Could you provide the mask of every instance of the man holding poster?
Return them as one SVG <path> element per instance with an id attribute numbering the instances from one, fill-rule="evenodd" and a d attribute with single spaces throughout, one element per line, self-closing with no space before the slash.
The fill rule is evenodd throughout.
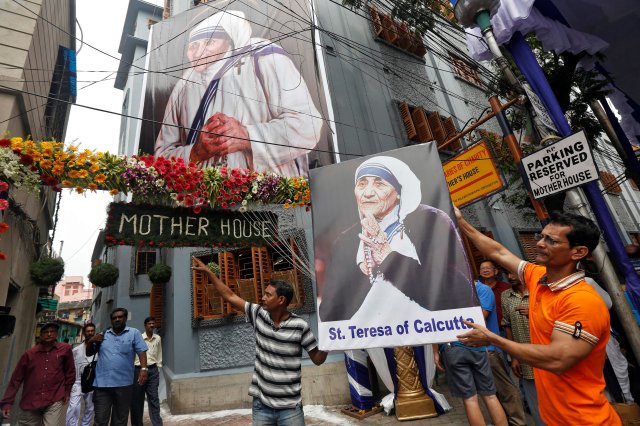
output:
<path id="1" fill-rule="evenodd" d="M 463 317 L 482 322 L 482 315 L 476 299 L 471 275 L 461 240 L 450 217 L 443 209 L 450 211 L 451 207 L 438 156 L 424 158 L 428 145 L 396 151 L 396 156 L 375 156 L 362 161 L 355 160 L 315 170 L 311 180 L 313 197 L 326 188 L 342 188 L 335 182 L 340 176 L 336 168 L 360 162 L 351 176 L 354 186 L 351 197 L 355 196 L 355 211 L 351 212 L 346 209 L 333 209 L 333 216 L 348 215 L 354 221 L 340 232 L 334 229 L 345 219 L 318 215 L 314 198 L 314 232 L 318 235 L 326 233 L 336 235 L 332 243 L 326 244 L 326 237 L 318 239 L 316 253 L 325 268 L 318 276 L 320 344 L 322 348 L 337 349 L 403 345 L 452 340 L 456 329 L 464 330 Z M 407 162 L 421 160 L 421 170 L 437 170 L 437 176 L 429 176 L 431 183 L 424 198 L 421 182 Z M 426 198 L 430 204 L 421 203 Z M 412 155 L 407 151 L 419 151 Z"/>

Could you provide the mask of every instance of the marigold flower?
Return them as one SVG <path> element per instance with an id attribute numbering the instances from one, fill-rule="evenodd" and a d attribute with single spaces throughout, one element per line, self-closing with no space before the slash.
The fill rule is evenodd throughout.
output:
<path id="1" fill-rule="evenodd" d="M 96 163 L 92 163 L 92 164 L 89 169 L 89 170 L 91 173 L 95 173 L 100 170 L 100 165 Z"/>
<path id="2" fill-rule="evenodd" d="M 51 169 L 52 165 L 53 167 L 53 163 L 51 160 L 45 159 L 46 160 L 41 160 L 40 163 L 39 162 L 41 168 L 46 170 Z"/>
<path id="3" fill-rule="evenodd" d="M 79 171 L 78 172 L 78 176 L 83 179 L 87 177 L 89 173 L 87 170 L 81 170 Z"/>
<path id="4" fill-rule="evenodd" d="M 75 191 L 79 194 L 80 194 L 84 193 L 85 189 L 80 186 L 76 186 Z"/>
<path id="5" fill-rule="evenodd" d="M 73 179 L 75 179 L 79 178 L 79 174 L 77 170 L 70 170 L 68 174 L 69 177 Z"/>
<path id="6" fill-rule="evenodd" d="M 95 176 L 94 181 L 99 184 L 101 184 L 105 182 L 107 177 L 106 176 L 105 174 L 99 174 Z"/>
<path id="7" fill-rule="evenodd" d="M 75 152 L 79 149 L 75 146 L 71 145 L 68 147 L 69 151 Z"/>
<path id="8" fill-rule="evenodd" d="M 59 176 L 63 174 L 64 172 L 64 166 L 58 165 L 54 165 L 52 172 L 53 174 Z"/>
<path id="9" fill-rule="evenodd" d="M 98 186 L 94 183 L 90 183 L 87 188 L 93 192 L 95 192 L 97 190 Z"/>
<path id="10" fill-rule="evenodd" d="M 119 194 L 119 190 L 114 188 L 115 189 L 111 189 L 109 192 L 110 195 L 114 196 L 118 194 Z"/>
<path id="11" fill-rule="evenodd" d="M 69 188 L 73 186 L 73 183 L 71 181 L 67 180 L 63 180 L 61 183 L 65 188 Z"/>

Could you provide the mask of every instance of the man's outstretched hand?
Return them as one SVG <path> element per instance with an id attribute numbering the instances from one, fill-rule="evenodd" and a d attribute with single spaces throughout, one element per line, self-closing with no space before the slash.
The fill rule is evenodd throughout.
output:
<path id="1" fill-rule="evenodd" d="M 463 320 L 464 324 L 472 328 L 472 330 L 460 335 L 456 336 L 460 342 L 468 346 L 473 347 L 486 346 L 492 344 L 492 339 L 498 336 L 493 333 L 483 326 L 469 321 Z"/>

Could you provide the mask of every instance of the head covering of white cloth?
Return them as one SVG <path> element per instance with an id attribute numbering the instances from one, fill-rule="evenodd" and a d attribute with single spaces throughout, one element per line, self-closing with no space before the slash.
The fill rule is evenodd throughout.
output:
<path id="1" fill-rule="evenodd" d="M 210 39 L 224 37 L 225 35 L 230 38 L 233 44 L 233 49 L 238 49 L 250 44 L 252 31 L 249 23 L 245 18 L 245 13 L 235 10 L 230 10 L 217 13 L 205 19 L 194 27 L 189 36 L 189 42 L 204 39 Z"/>
<path id="2" fill-rule="evenodd" d="M 398 215 L 400 222 L 403 222 L 407 215 L 415 210 L 420 205 L 421 199 L 421 182 L 412 171 L 407 164 L 400 160 L 389 156 L 376 156 L 365 161 L 356 169 L 355 176 L 355 181 L 357 184 L 358 179 L 365 176 L 373 176 L 383 179 L 395 187 L 400 197 L 400 202 Z M 390 182 L 389 175 L 395 178 L 396 182 Z M 398 189 L 397 185 L 401 186 Z"/>

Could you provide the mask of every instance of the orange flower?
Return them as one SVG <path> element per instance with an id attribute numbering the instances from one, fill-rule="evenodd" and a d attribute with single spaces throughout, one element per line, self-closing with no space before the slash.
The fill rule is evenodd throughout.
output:
<path id="1" fill-rule="evenodd" d="M 107 177 L 106 176 L 105 174 L 99 174 L 95 176 L 94 181 L 99 184 L 101 184 L 105 182 Z"/>
<path id="2" fill-rule="evenodd" d="M 91 173 L 95 173 L 100 170 L 100 165 L 94 162 L 90 167 L 89 170 Z"/>
<path id="3" fill-rule="evenodd" d="M 65 188 L 69 188 L 73 186 L 73 183 L 71 181 L 67 180 L 64 180 L 61 182 L 62 184 Z"/>
<path id="4" fill-rule="evenodd" d="M 88 172 L 87 170 L 82 170 L 78 171 L 78 177 L 83 179 L 87 177 L 89 173 Z"/>
<path id="5" fill-rule="evenodd" d="M 84 193 L 84 189 L 80 186 L 76 186 L 75 191 L 80 194 Z"/>
<path id="6" fill-rule="evenodd" d="M 69 177 L 73 179 L 77 179 L 79 176 L 79 174 L 77 170 L 70 170 L 68 174 Z"/>
<path id="7" fill-rule="evenodd" d="M 87 188 L 93 192 L 95 192 L 97 190 L 98 186 L 94 183 L 90 183 Z"/>
<path id="8" fill-rule="evenodd" d="M 40 166 L 41 168 L 46 170 L 51 169 L 51 168 L 53 165 L 52 161 L 47 159 L 45 160 L 41 160 L 40 162 Z"/>
<path id="9" fill-rule="evenodd" d="M 54 154 L 54 153 L 53 149 L 49 148 L 46 148 L 42 150 L 42 155 L 49 157 L 53 156 Z"/>
<path id="10" fill-rule="evenodd" d="M 110 195 L 114 196 L 118 194 L 119 194 L 119 190 L 114 188 L 115 189 L 111 189 L 109 192 Z"/>
<path id="11" fill-rule="evenodd" d="M 62 165 L 57 164 L 53 167 L 52 172 L 53 174 L 59 176 L 63 174 L 64 172 L 64 166 Z"/>

